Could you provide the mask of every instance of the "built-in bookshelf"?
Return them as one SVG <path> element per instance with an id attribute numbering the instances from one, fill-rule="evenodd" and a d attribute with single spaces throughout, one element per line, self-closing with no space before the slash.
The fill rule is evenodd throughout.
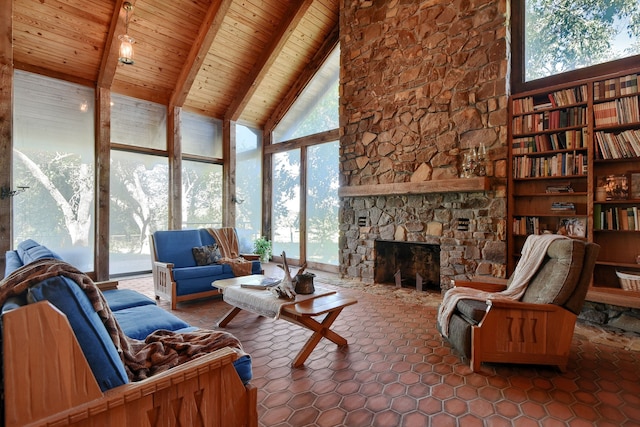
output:
<path id="1" fill-rule="evenodd" d="M 640 149 L 640 68 L 615 74 L 529 92 L 512 96 L 510 107 L 508 205 L 508 273 L 513 271 L 526 237 L 531 234 L 562 233 L 572 237 L 598 243 L 601 247 L 588 300 L 640 308 L 640 292 L 622 288 L 617 272 L 623 272 L 640 275 Z"/>

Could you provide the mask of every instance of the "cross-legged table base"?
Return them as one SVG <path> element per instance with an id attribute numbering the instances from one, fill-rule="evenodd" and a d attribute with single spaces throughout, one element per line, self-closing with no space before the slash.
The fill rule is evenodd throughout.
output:
<path id="1" fill-rule="evenodd" d="M 314 332 L 304 345 L 292 362 L 293 367 L 301 367 L 323 337 L 328 339 L 339 346 L 347 345 L 347 340 L 330 328 L 344 308 L 358 302 L 355 298 L 343 296 L 338 293 L 332 293 L 308 299 L 293 303 L 283 304 L 279 318 L 293 322 Z M 243 308 L 235 306 L 218 322 L 218 327 L 225 327 Z M 313 317 L 326 315 L 320 322 Z M 254 290 L 247 290 L 247 292 L 257 292 Z"/>

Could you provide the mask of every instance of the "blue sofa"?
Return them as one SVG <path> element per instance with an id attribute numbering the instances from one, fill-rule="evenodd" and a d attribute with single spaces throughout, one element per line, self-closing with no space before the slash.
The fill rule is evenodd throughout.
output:
<path id="1" fill-rule="evenodd" d="M 150 236 L 153 278 L 156 297 L 170 300 L 172 310 L 176 308 L 178 302 L 219 295 L 220 291 L 211 284 L 217 280 L 226 279 L 235 277 L 231 267 L 227 264 L 221 264 L 197 265 L 192 249 L 215 244 L 214 238 L 205 228 L 195 229 L 156 231 Z M 252 274 L 259 274 L 263 271 L 257 255 L 243 255 L 244 258 L 252 262 Z"/>
<path id="2" fill-rule="evenodd" d="M 3 328 L 3 337 L 6 352 L 8 341 L 29 342 L 32 336 L 13 337 L 9 340 L 5 333 L 5 316 L 9 313 L 27 311 L 29 307 L 37 313 L 35 306 L 42 304 L 50 304 L 65 315 L 98 387 L 103 392 L 127 385 L 129 381 L 122 361 L 110 336 L 87 296 L 76 282 L 65 276 L 58 275 L 44 280 L 31 286 L 24 294 L 9 298 L 3 305 L 1 309 Z M 103 294 L 118 323 L 125 334 L 132 338 L 143 340 L 151 333 L 159 329 L 182 332 L 197 330 L 179 318 L 156 305 L 155 301 L 135 291 L 127 289 L 118 289 L 112 285 L 112 289 L 102 290 Z M 34 261 L 45 258 L 61 259 L 56 253 L 32 240 L 28 240 L 19 244 L 15 251 L 7 251 L 5 277 L 15 270 Z M 247 354 L 231 363 L 243 386 L 249 387 L 248 383 L 251 378 L 251 358 Z M 52 320 L 29 322 L 29 325 L 47 326 Z M 11 378 L 14 372 L 7 373 L 7 360 L 5 356 L 5 378 Z M 40 337 L 49 335 L 44 333 L 34 335 Z M 17 356 L 13 359 L 21 360 L 23 356 Z M 41 390 L 31 390 L 35 393 L 41 393 Z M 68 370 L 62 375 L 69 375 Z M 7 389 L 7 397 L 11 394 Z"/>

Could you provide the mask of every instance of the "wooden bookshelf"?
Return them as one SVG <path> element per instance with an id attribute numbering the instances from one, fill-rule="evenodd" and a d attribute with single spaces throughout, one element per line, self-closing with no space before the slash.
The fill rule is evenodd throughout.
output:
<path id="1" fill-rule="evenodd" d="M 519 258 L 521 249 L 527 236 L 532 233 L 556 232 L 563 226 L 573 237 L 598 243 L 601 247 L 588 300 L 630 307 L 640 307 L 640 291 L 623 289 L 616 273 L 622 271 L 640 275 L 640 265 L 635 261 L 640 253 L 640 141 L 640 68 L 514 95 L 510 103 L 508 206 L 507 215 L 508 273 L 512 273 Z"/>

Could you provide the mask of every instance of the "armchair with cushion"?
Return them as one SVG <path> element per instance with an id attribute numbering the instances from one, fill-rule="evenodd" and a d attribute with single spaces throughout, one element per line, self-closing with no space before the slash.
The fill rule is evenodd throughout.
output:
<path id="1" fill-rule="evenodd" d="M 599 250 L 599 245 L 574 239 L 560 239 L 552 242 L 548 247 L 540 265 L 533 275 L 520 299 L 492 298 L 462 299 L 457 302 L 448 322 L 447 339 L 454 348 L 470 361 L 471 370 L 478 371 L 482 362 L 557 365 L 563 372 L 567 367 L 572 339 L 577 316 L 582 308 L 592 276 L 594 266 Z M 456 281 L 455 286 L 473 288 L 470 294 L 476 292 L 483 296 L 488 292 L 497 294 L 511 283 L 513 275 L 506 284 Z M 443 326 L 439 321 L 438 327 L 442 332 Z"/>

